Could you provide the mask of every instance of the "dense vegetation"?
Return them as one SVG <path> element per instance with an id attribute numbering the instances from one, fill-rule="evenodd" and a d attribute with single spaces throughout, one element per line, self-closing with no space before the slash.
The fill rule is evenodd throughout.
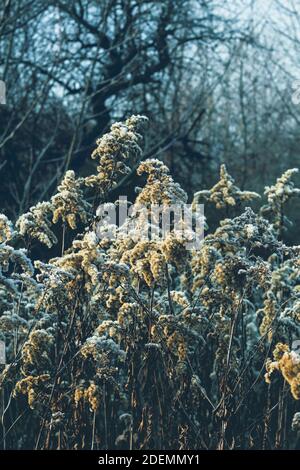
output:
<path id="1" fill-rule="evenodd" d="M 300 246 L 288 246 L 282 238 L 291 225 L 285 214 L 286 204 L 300 195 L 292 180 L 295 169 L 288 170 L 261 195 L 240 189 L 223 164 L 218 182 L 209 190 L 200 189 L 194 196 L 194 203 L 204 202 L 208 221 L 212 213 L 215 227 L 209 225 L 200 249 L 188 250 L 185 241 L 174 228 L 163 238 L 159 233 L 148 240 L 140 239 L 136 227 L 144 227 L 150 223 L 141 206 L 150 210 L 152 204 L 181 206 L 187 202 L 187 194 L 174 180 L 167 166 L 158 159 L 144 159 L 143 148 L 146 117 L 132 116 L 124 122 L 114 124 L 109 132 L 99 139 L 92 156 L 97 162 L 97 173 L 77 178 L 73 170 L 68 169 L 50 201 L 38 202 L 13 223 L 3 214 L 0 218 L 0 338 L 5 341 L 7 360 L 1 374 L 1 448 L 74 449 L 238 449 L 243 448 L 274 449 L 299 447 L 300 425 L 300 353 Z M 135 167 L 140 179 L 131 217 L 135 221 L 135 230 L 125 234 L 112 224 L 107 224 L 96 207 L 111 200 L 113 191 Z M 115 238 L 105 236 L 108 230 L 114 230 Z"/>

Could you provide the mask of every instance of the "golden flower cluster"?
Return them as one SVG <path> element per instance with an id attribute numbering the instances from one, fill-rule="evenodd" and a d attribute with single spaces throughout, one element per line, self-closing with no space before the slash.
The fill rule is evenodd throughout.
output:
<path id="1" fill-rule="evenodd" d="M 279 371 L 290 386 L 291 392 L 293 396 L 296 400 L 300 400 L 300 356 L 294 351 L 290 351 L 289 347 L 286 344 L 278 343 L 275 348 L 273 352 L 274 361 L 268 360 L 266 364 L 266 368 L 267 372 L 265 375 L 266 382 L 270 384 L 270 378 L 272 374 L 275 370 Z"/>
<path id="2" fill-rule="evenodd" d="M 97 174 L 89 176 L 85 178 L 85 184 L 97 189 L 103 195 L 116 184 L 117 180 L 120 176 L 128 174 L 130 170 L 128 166 L 129 161 L 135 162 L 141 157 L 142 151 L 140 146 L 142 139 L 141 131 L 147 119 L 143 116 L 132 116 L 123 123 L 119 122 L 112 125 L 109 133 L 106 134 L 97 140 L 97 147 L 92 154 L 92 159 L 98 159 Z"/>
<path id="3" fill-rule="evenodd" d="M 50 199 L 53 207 L 53 223 L 57 223 L 60 218 L 64 223 L 66 222 L 73 229 L 77 229 L 77 219 L 81 220 L 82 223 L 86 224 L 88 220 L 88 216 L 91 206 L 85 199 L 81 188 L 84 180 L 82 178 L 76 180 L 74 170 L 68 170 L 66 173 L 61 183 L 58 187 L 58 192 Z"/>
<path id="4" fill-rule="evenodd" d="M 217 209 L 222 209 L 228 206 L 235 206 L 240 204 L 243 202 L 251 201 L 253 199 L 261 197 L 257 193 L 248 191 L 242 191 L 235 185 L 235 181 L 227 171 L 226 166 L 223 164 L 220 169 L 220 179 L 218 183 L 209 190 L 200 191 L 194 194 L 194 202 L 198 202 L 202 198 L 207 201 L 214 203 Z"/>
<path id="5" fill-rule="evenodd" d="M 98 242 L 96 234 L 91 231 L 85 233 L 82 239 L 75 239 L 72 244 L 72 248 L 68 249 L 62 257 L 52 259 L 51 262 L 58 268 L 68 273 L 72 276 L 73 274 L 75 284 L 78 284 L 84 277 L 85 281 L 85 289 L 88 291 L 92 291 L 93 287 L 98 283 L 99 277 L 99 268 L 102 264 L 104 260 L 102 251 L 98 246 Z"/>
<path id="6" fill-rule="evenodd" d="M 74 400 L 77 406 L 81 402 L 79 401 L 84 400 L 88 402 L 92 410 L 96 412 L 99 407 L 101 402 L 102 394 L 100 389 L 99 386 L 94 383 L 92 380 L 87 388 L 83 386 L 76 388 L 75 392 L 74 393 Z"/>
<path id="7" fill-rule="evenodd" d="M 12 239 L 16 233 L 13 227 L 12 223 L 4 214 L 0 214 L 0 243 L 3 243 Z"/>
<path id="8" fill-rule="evenodd" d="M 42 369 L 46 370 L 50 368 L 51 366 L 50 352 L 53 345 L 54 339 L 53 334 L 43 329 L 36 329 L 30 333 L 28 340 L 25 343 L 22 349 L 22 368 L 25 374 L 29 370 L 38 370 Z"/>
<path id="9" fill-rule="evenodd" d="M 275 343 L 274 361 L 268 360 L 266 381 L 276 369 L 289 384 L 294 398 L 300 399 L 300 358 L 286 345 L 300 337 L 300 248 L 288 246 L 279 238 L 275 225 L 248 207 L 237 215 L 242 203 L 258 196 L 254 193 L 240 190 L 222 165 L 220 181 L 211 190 L 197 193 L 194 202 L 203 197 L 220 208 L 226 208 L 226 218 L 207 234 L 198 249 L 188 250 L 180 231 L 172 226 L 164 238 L 151 219 L 150 206 L 162 205 L 162 212 L 175 204 L 180 207 L 187 202 L 187 195 L 173 179 L 166 165 L 156 159 L 142 161 L 138 166 L 138 175 L 147 177 L 144 187 L 139 189 L 124 231 L 113 223 L 107 225 L 99 213 L 92 215 L 86 196 L 92 197 L 104 196 L 129 169 L 128 165 L 141 159 L 142 129 L 145 119 L 135 115 L 124 123 L 117 123 L 97 144 L 93 157 L 98 159 L 97 175 L 76 180 L 74 172 L 68 170 L 51 201 L 38 204 L 18 219 L 16 227 L 21 235 L 39 240 L 50 248 L 56 241 L 51 224 L 60 220 L 77 232 L 66 232 L 67 241 L 51 255 L 32 261 L 36 254 L 19 247 L 24 242 L 4 215 L 0 217 L 0 339 L 6 342 L 6 351 L 9 362 L 1 374 L 0 385 L 5 397 L 13 397 L 7 406 L 14 418 L 24 404 L 24 395 L 34 412 L 8 435 L 20 440 L 23 433 L 32 434 L 39 447 L 106 448 L 105 438 L 112 446 L 130 448 L 172 448 L 178 444 L 192 448 L 224 445 L 233 446 L 234 439 L 240 447 L 245 440 L 260 442 L 262 429 L 268 427 L 261 416 L 275 411 L 279 394 L 281 412 L 285 398 L 277 382 L 273 380 L 270 394 L 260 376 L 265 366 L 266 352 Z M 288 181 L 292 171 L 277 184 L 281 196 L 268 189 L 269 204 L 278 200 L 280 210 L 290 194 L 297 194 Z M 243 432 L 236 435 L 236 422 L 244 423 Z M 144 238 L 140 234 L 153 230 L 152 237 Z M 111 228 L 116 238 L 105 236 Z M 4 424 L 10 425 L 8 412 Z M 105 210 L 115 205 L 108 202 Z M 79 234 L 82 225 L 87 227 Z"/>
<path id="10" fill-rule="evenodd" d="M 51 377 L 47 374 L 43 374 L 38 376 L 33 376 L 29 375 L 22 379 L 16 383 L 14 391 L 14 395 L 20 394 L 27 395 L 28 403 L 30 408 L 34 409 L 37 403 L 42 403 L 42 390 L 49 381 Z"/>
<path id="11" fill-rule="evenodd" d="M 293 175 L 298 172 L 298 168 L 294 168 L 286 171 L 277 179 L 276 184 L 271 186 L 267 186 L 264 193 L 267 197 L 267 204 L 262 207 L 261 210 L 262 214 L 270 216 L 274 226 L 274 229 L 278 230 L 279 234 L 290 222 L 286 217 L 283 212 L 284 206 L 292 197 L 300 197 L 300 188 L 295 188 L 294 182 L 292 180 Z"/>
<path id="12" fill-rule="evenodd" d="M 137 175 L 148 174 L 147 183 L 137 196 L 136 203 L 137 206 L 147 206 L 151 204 L 169 205 L 187 202 L 187 195 L 178 183 L 175 182 L 170 174 L 167 166 L 157 159 L 148 159 L 140 164 L 137 170 Z"/>

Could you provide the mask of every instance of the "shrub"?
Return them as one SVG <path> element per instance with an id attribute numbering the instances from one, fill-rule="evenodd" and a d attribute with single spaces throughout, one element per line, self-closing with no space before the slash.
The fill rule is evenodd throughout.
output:
<path id="1" fill-rule="evenodd" d="M 286 246 L 280 237 L 285 226 L 284 203 L 300 193 L 291 183 L 292 169 L 285 173 L 274 186 L 266 189 L 267 203 L 256 213 L 244 204 L 258 198 L 257 194 L 240 190 L 223 166 L 220 181 L 211 190 L 197 192 L 194 203 L 203 198 L 215 204 L 215 210 L 226 208 L 227 218 L 222 220 L 215 231 L 209 231 L 198 249 L 188 250 L 180 233 L 173 228 L 166 237 L 154 236 L 149 240 L 136 237 L 136 228 L 150 229 L 149 212 L 151 205 L 184 205 L 187 195 L 173 179 L 167 167 L 157 159 L 141 161 L 144 129 L 147 119 L 140 116 L 133 116 L 124 123 L 113 124 L 110 132 L 97 141 L 97 147 L 92 156 L 99 160 L 96 175 L 76 179 L 74 171 L 68 171 L 51 201 L 39 203 L 16 221 L 15 227 L 4 215 L 0 215 L 0 290 L 0 334 L 6 345 L 7 361 L 1 374 L 2 412 L 1 442 L 4 448 L 71 449 L 178 449 L 297 448 L 299 412 L 295 414 L 297 401 L 300 397 L 300 355 L 291 349 L 300 336 L 300 246 Z M 111 189 L 138 164 L 137 174 L 148 175 L 133 204 L 129 222 L 135 222 L 133 230 L 120 231 L 113 221 L 109 225 L 93 207 L 108 200 Z M 36 243 L 58 248 L 56 257 L 50 259 L 45 247 L 43 259 L 33 261 L 32 248 Z M 240 214 L 229 217 L 232 205 Z M 106 235 L 110 229 L 117 235 L 112 239 Z M 105 205 L 107 209 L 116 205 L 110 202 Z M 274 349 L 274 361 L 268 359 Z M 55 223 L 63 230 L 55 230 Z"/>

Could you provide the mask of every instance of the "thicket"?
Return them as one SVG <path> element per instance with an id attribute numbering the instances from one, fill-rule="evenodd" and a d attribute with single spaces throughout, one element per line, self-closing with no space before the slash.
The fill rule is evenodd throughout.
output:
<path id="1" fill-rule="evenodd" d="M 96 209 L 107 201 L 107 208 L 115 206 L 109 200 L 110 193 L 134 166 L 146 182 L 137 192 L 131 216 L 139 228 L 150 223 L 140 207 L 182 205 L 187 202 L 187 195 L 173 179 L 166 165 L 157 159 L 143 160 L 143 137 L 147 119 L 141 116 L 133 116 L 125 122 L 114 124 L 109 132 L 99 139 L 92 157 L 98 161 L 97 174 L 78 178 L 73 171 L 67 171 L 54 196 L 32 207 L 13 224 L 4 214 L 0 216 L 0 338 L 6 344 L 6 362 L 1 371 L 1 448 L 72 449 L 168 449 L 298 448 L 300 433 L 300 310 L 300 246 L 286 246 L 281 237 L 291 224 L 285 215 L 285 204 L 292 198 L 300 195 L 292 180 L 295 169 L 287 170 L 261 197 L 256 193 L 240 190 L 223 165 L 219 182 L 209 190 L 196 192 L 193 203 L 205 202 L 205 213 L 220 213 L 218 227 L 214 230 L 208 228 L 200 249 L 188 250 L 184 239 L 174 229 L 164 239 L 158 234 L 149 240 L 139 239 L 136 232 L 128 232 L 127 236 L 115 226 L 107 224 Z M 116 233 L 113 239 L 104 234 L 112 230 Z M 249 207 L 253 202 L 260 207 L 255 211 Z M 37 252 L 42 253 L 41 259 L 35 259 Z M 56 256 L 48 255 L 56 249 Z"/>

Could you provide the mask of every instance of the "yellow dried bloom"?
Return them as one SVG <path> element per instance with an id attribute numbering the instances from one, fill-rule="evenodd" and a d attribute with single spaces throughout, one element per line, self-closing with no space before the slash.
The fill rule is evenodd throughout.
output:
<path id="1" fill-rule="evenodd" d="M 275 348 L 273 354 L 275 361 L 268 360 L 266 364 L 266 368 L 267 372 L 265 375 L 265 379 L 267 383 L 270 383 L 270 377 L 272 373 L 276 370 L 281 372 L 285 380 L 289 383 L 293 397 L 298 401 L 300 398 L 300 356 L 295 352 L 290 350 L 286 344 L 278 343 Z"/>
<path id="2" fill-rule="evenodd" d="M 74 399 L 76 406 L 83 400 L 88 402 L 92 411 L 97 411 L 100 405 L 102 397 L 102 393 L 100 387 L 96 385 L 94 381 L 90 381 L 89 387 L 85 388 L 84 384 L 82 384 L 78 387 L 75 390 L 74 395 Z"/>
<path id="3" fill-rule="evenodd" d="M 189 258 L 188 256 L 189 254 L 188 250 L 186 249 L 185 242 L 181 237 L 178 238 L 174 233 L 170 232 L 161 243 L 161 250 L 164 255 L 167 262 L 171 264 L 177 266 L 178 270 L 182 270 L 186 265 Z"/>
<path id="4" fill-rule="evenodd" d="M 104 256 L 101 250 L 98 246 L 98 240 L 96 234 L 91 231 L 85 234 L 82 240 L 74 239 L 72 246 L 62 257 L 53 259 L 51 261 L 54 265 L 67 272 L 74 275 L 74 280 L 75 284 L 84 279 L 85 283 L 84 287 L 90 293 L 95 285 L 96 286 L 99 280 L 99 268 L 102 264 L 104 260 Z"/>
<path id="5" fill-rule="evenodd" d="M 13 225 L 9 219 L 3 214 L 0 214 L 0 243 L 3 243 L 12 239 L 16 232 L 14 230 Z"/>
<path id="6" fill-rule="evenodd" d="M 69 169 L 66 173 L 61 183 L 58 187 L 58 192 L 50 199 L 53 207 L 53 223 L 57 223 L 60 218 L 65 222 L 73 229 L 77 229 L 77 219 L 80 219 L 82 223 L 87 223 L 88 219 L 88 213 L 91 207 L 91 205 L 84 199 L 83 192 L 81 188 L 83 181 L 81 178 L 76 180 L 74 171 Z"/>
<path id="7" fill-rule="evenodd" d="M 138 242 L 132 249 L 125 250 L 120 259 L 121 263 L 127 263 L 130 267 L 132 273 L 137 274 L 140 278 L 144 280 L 147 285 L 151 286 L 156 280 L 163 283 L 165 274 L 165 260 L 163 256 L 155 242 L 146 240 Z"/>
<path id="8" fill-rule="evenodd" d="M 97 174 L 85 178 L 85 185 L 95 187 L 104 195 L 116 182 L 119 176 L 129 173 L 130 169 L 127 165 L 130 160 L 136 161 L 141 157 L 142 151 L 140 144 L 143 136 L 139 133 L 148 119 L 143 116 L 135 116 L 133 115 L 123 123 L 122 122 L 114 123 L 111 127 L 110 132 L 102 136 L 97 142 L 97 147 L 92 154 L 92 159 L 99 159 L 99 163 L 97 167 Z"/>
<path id="9" fill-rule="evenodd" d="M 75 388 L 74 397 L 74 399 L 76 406 L 78 405 L 80 401 L 84 398 L 84 387 L 82 386 Z"/>
<path id="10" fill-rule="evenodd" d="M 118 323 L 119 323 L 121 327 L 127 328 L 134 323 L 138 317 L 139 306 L 137 303 L 133 302 L 129 303 L 130 302 L 124 302 L 121 306 L 118 312 Z"/>
<path id="11" fill-rule="evenodd" d="M 144 173 L 148 174 L 147 183 L 138 196 L 136 200 L 136 206 L 146 207 L 150 204 L 166 205 L 177 204 L 187 202 L 187 194 L 178 183 L 175 183 L 172 177 L 169 173 L 168 167 L 161 161 L 157 159 L 148 159 L 140 164 L 137 170 L 137 174 L 141 175 Z"/>
<path id="12" fill-rule="evenodd" d="M 268 338 L 270 342 L 272 338 L 272 331 L 270 328 L 278 312 L 278 308 L 276 299 L 271 291 L 267 292 L 267 297 L 264 301 L 264 306 L 261 310 L 260 308 L 257 313 L 263 313 L 263 318 L 262 322 L 260 326 L 260 333 L 262 336 L 266 334 L 268 335 Z"/>
<path id="13" fill-rule="evenodd" d="M 28 340 L 24 345 L 22 349 L 22 354 L 23 368 L 25 372 L 31 367 L 37 368 L 37 369 L 49 366 L 51 362 L 49 355 L 52 346 L 54 341 L 54 338 L 52 334 L 43 329 L 38 329 L 31 332 Z"/>
<path id="14" fill-rule="evenodd" d="M 228 173 L 225 165 L 223 164 L 220 168 L 220 180 L 214 187 L 209 190 L 200 191 L 194 194 L 194 203 L 198 202 L 202 198 L 210 202 L 214 203 L 217 209 L 221 209 L 230 206 L 235 206 L 243 202 L 252 200 L 261 196 L 254 192 L 240 190 L 235 184 L 234 180 Z"/>
<path id="15" fill-rule="evenodd" d="M 284 216 L 283 211 L 284 204 L 294 196 L 300 196 L 300 188 L 295 188 L 293 181 L 291 181 L 292 176 L 299 171 L 298 168 L 293 168 L 288 170 L 281 175 L 273 186 L 269 186 L 265 187 L 264 193 L 267 197 L 268 203 L 264 206 L 261 209 L 262 214 L 270 215 L 271 216 L 274 228 L 280 233 L 285 227 L 286 223 L 289 223 L 288 219 Z"/>
<path id="16" fill-rule="evenodd" d="M 91 382 L 88 388 L 84 390 L 84 399 L 88 401 L 90 405 L 92 410 L 95 411 L 99 408 L 101 400 L 102 395 L 100 390 L 98 386 L 93 382 Z"/>
<path id="17" fill-rule="evenodd" d="M 44 391 L 44 387 L 50 379 L 50 374 L 41 374 L 43 375 L 35 376 L 29 375 L 23 379 L 17 382 L 14 389 L 14 396 L 20 394 L 27 395 L 30 408 L 34 409 L 39 395 L 40 395 L 40 401 L 42 401 L 42 396 L 43 396 L 42 392 Z"/>
<path id="18" fill-rule="evenodd" d="M 184 292 L 172 290 L 170 293 L 173 302 L 184 308 L 186 308 L 189 306 L 189 302 Z"/>

